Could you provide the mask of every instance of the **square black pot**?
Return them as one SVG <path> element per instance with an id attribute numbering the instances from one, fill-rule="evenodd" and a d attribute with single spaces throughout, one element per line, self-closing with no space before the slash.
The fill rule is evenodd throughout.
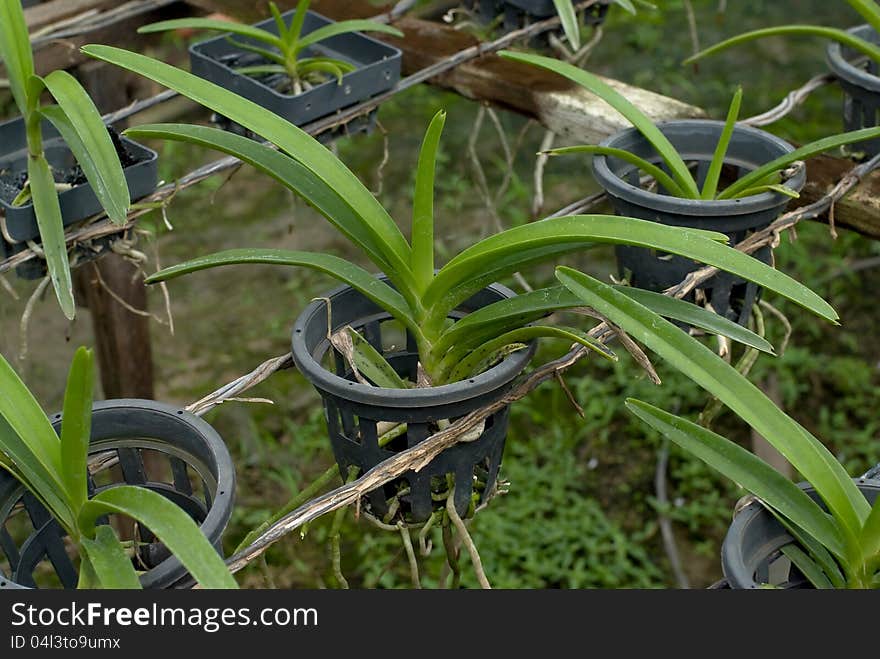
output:
<path id="1" fill-rule="evenodd" d="M 348 33 L 324 40 L 303 52 L 307 56 L 324 56 L 346 61 L 357 67 L 354 71 L 345 74 L 340 85 L 336 80 L 330 80 L 298 95 L 280 93 L 257 78 L 237 73 L 232 67 L 240 57 L 244 62 L 260 56 L 244 52 L 228 39 L 228 35 L 222 35 L 190 46 L 191 68 L 193 73 L 234 92 L 258 104 L 297 125 L 303 125 L 370 98 L 393 87 L 400 80 L 402 55 L 400 50 L 361 33 Z M 334 22 L 309 10 L 303 28 L 304 35 Z M 272 18 L 255 24 L 260 28 L 277 34 L 277 26 Z M 258 42 L 245 37 L 235 36 L 237 41 L 254 44 Z M 283 13 L 284 20 L 289 24 L 294 12 Z"/>
<path id="2" fill-rule="evenodd" d="M 146 196 L 156 189 L 158 177 L 157 161 L 158 153 L 123 136 L 122 142 L 136 162 L 124 170 L 126 180 L 132 201 Z M 0 124 L 0 171 L 15 172 L 27 171 L 27 146 L 23 119 L 19 118 Z M 58 194 L 64 226 L 68 226 L 101 212 L 102 207 L 90 185 L 84 182 Z M 5 215 L 6 229 L 10 238 L 17 242 L 39 239 L 39 230 L 32 202 L 15 208 L 6 201 L 0 198 L 0 209 Z M 45 153 L 51 167 L 60 170 L 69 169 L 76 161 L 70 150 L 51 124 L 44 122 L 42 128 Z M 4 245 L 8 253 L 14 253 L 16 245 Z"/>
<path id="3" fill-rule="evenodd" d="M 503 26 L 505 32 L 513 31 L 521 28 L 530 23 L 547 19 L 556 15 L 557 11 L 553 0 L 468 0 L 467 5 L 478 13 L 481 22 L 488 23 L 500 15 L 504 16 Z M 579 13 L 579 19 L 584 26 L 599 25 L 604 21 L 611 0 L 601 0 L 597 4 Z M 546 41 L 546 34 L 536 38 L 537 45 L 546 45 L 539 42 Z M 562 30 L 560 26 L 555 32 L 561 34 Z"/>
<path id="4" fill-rule="evenodd" d="M 837 78 L 844 95 L 843 118 L 844 128 L 848 131 L 877 127 L 880 114 L 880 64 L 869 59 L 864 61 L 860 54 L 833 41 L 827 48 L 827 60 L 831 70 Z M 870 25 L 861 25 L 847 31 L 853 36 L 859 37 L 877 45 L 880 44 L 880 35 Z M 859 142 L 852 146 L 851 150 L 864 152 L 868 159 L 880 153 L 880 138 Z"/>

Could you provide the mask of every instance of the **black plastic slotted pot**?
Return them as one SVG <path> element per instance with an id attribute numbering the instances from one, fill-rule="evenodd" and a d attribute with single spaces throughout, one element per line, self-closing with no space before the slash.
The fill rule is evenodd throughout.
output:
<path id="1" fill-rule="evenodd" d="M 813 588 L 804 576 L 781 552 L 782 547 L 796 542 L 775 517 L 758 502 L 753 502 L 742 509 L 735 517 L 724 539 L 721 552 L 722 567 L 727 587 L 735 589 L 758 589 L 768 584 L 783 588 Z M 854 482 L 872 505 L 880 493 L 880 479 L 863 477 Z M 800 485 L 814 499 L 818 501 L 818 496 L 813 489 L 805 484 Z"/>
<path id="2" fill-rule="evenodd" d="M 89 477 L 90 495 L 123 484 L 142 486 L 159 493 L 180 507 L 194 519 L 213 546 L 221 553 L 222 534 L 231 516 L 235 492 L 235 470 L 226 445 L 214 429 L 200 418 L 180 408 L 149 400 L 122 399 L 94 403 L 89 462 L 99 461 L 106 469 Z M 65 533 L 42 505 L 16 480 L 0 469 L 0 551 L 10 569 L 9 576 L 0 571 L 0 589 L 32 588 L 37 586 L 36 576 L 51 570 L 63 588 L 76 588 L 78 571 L 65 548 Z M 143 588 L 160 589 L 189 587 L 194 583 L 186 568 L 146 529 L 141 529 L 138 568 L 147 570 L 139 576 Z M 60 432 L 61 415 L 57 414 L 51 419 L 56 430 Z M 156 473 L 156 455 L 160 461 L 161 474 Z M 145 451 L 149 452 L 148 464 L 145 468 Z"/>
<path id="3" fill-rule="evenodd" d="M 468 0 L 468 4 L 478 15 L 480 22 L 487 24 L 503 14 L 503 28 L 505 32 L 509 32 L 520 29 L 533 22 L 545 20 L 556 15 L 557 11 L 553 0 Z M 580 22 L 584 25 L 591 26 L 600 25 L 604 22 L 611 0 L 601 0 L 594 5 L 580 12 L 578 16 Z M 542 41 L 546 42 L 546 34 L 537 36 L 535 45 L 542 45 Z M 562 33 L 561 26 L 556 32 Z"/>
<path id="4" fill-rule="evenodd" d="M 732 247 L 755 231 L 766 227 L 785 210 L 790 198 L 774 191 L 731 200 L 705 200 L 683 199 L 666 194 L 665 190 L 649 191 L 639 186 L 639 171 L 635 166 L 616 158 L 598 155 L 593 158 L 594 177 L 607 193 L 617 214 L 656 222 L 668 225 L 717 231 L 728 235 Z M 631 285 L 656 291 L 662 291 L 680 282 L 701 265 L 689 259 L 630 246 L 617 246 L 615 250 L 621 275 L 629 271 Z M 793 151 L 793 146 L 769 133 L 747 126 L 737 126 L 732 135 L 721 179 L 732 181 L 768 162 Z M 662 123 L 657 125 L 687 163 L 696 163 L 696 181 L 702 186 L 724 124 L 718 121 L 702 120 L 682 120 Z M 716 313 L 746 325 L 752 305 L 760 293 L 760 287 L 723 271 L 700 286 Z M 663 162 L 652 146 L 636 128 L 629 128 L 604 141 L 601 145 L 625 150 L 659 165 Z M 798 192 L 806 182 L 805 168 L 799 168 L 784 184 Z M 772 256 L 770 248 L 766 247 L 751 255 L 769 265 Z"/>
<path id="5" fill-rule="evenodd" d="M 156 189 L 158 178 L 158 153 L 127 138 L 120 137 L 122 143 L 135 162 L 123 170 L 132 201 L 140 199 L 150 194 Z M 0 123 L 0 172 L 16 173 L 27 171 L 27 144 L 23 118 Z M 17 244 L 5 246 L 6 251 L 11 254 L 28 240 L 39 240 L 39 230 L 32 202 L 15 208 L 6 200 L 0 198 L 0 211 L 5 217 L 6 234 Z M 83 220 L 102 211 L 102 207 L 90 184 L 87 182 L 58 193 L 63 223 L 67 226 Z M 54 127 L 48 122 L 43 122 L 42 127 L 44 150 L 50 165 L 54 170 L 65 171 L 74 166 L 77 161 Z"/>
<path id="6" fill-rule="evenodd" d="M 416 445 L 435 432 L 435 423 L 441 420 L 454 420 L 497 400 L 509 390 L 514 380 L 525 368 L 534 353 L 535 346 L 511 354 L 496 366 L 467 380 L 435 387 L 404 389 L 386 389 L 359 383 L 338 354 L 331 355 L 332 348 L 328 338 L 328 308 L 325 299 L 319 299 L 307 307 L 295 322 L 292 339 L 293 357 L 297 367 L 322 396 L 329 437 L 341 473 L 346 475 L 350 466 L 358 466 L 362 473 L 401 451 Z M 460 443 L 445 450 L 419 472 L 411 471 L 367 495 L 371 512 L 380 517 L 388 512 L 388 502 L 405 482 L 411 493 L 402 497 L 401 512 L 409 522 L 422 522 L 433 513 L 432 484 L 453 474 L 456 483 L 454 504 L 458 513 L 464 516 L 470 505 L 475 477 L 481 481 L 480 502 L 493 490 L 502 458 L 508 423 L 508 410 L 506 406 L 486 419 L 484 430 L 477 440 Z M 354 289 L 345 285 L 324 296 L 330 303 L 332 333 L 348 325 L 360 332 L 389 362 L 401 376 L 415 381 L 418 357 L 414 342 L 387 313 Z M 496 301 L 514 296 L 514 292 L 495 283 L 466 301 L 449 317 L 456 319 Z M 378 445 L 378 427 L 379 422 L 402 422 L 407 424 L 406 433 L 383 448 Z M 322 363 L 333 358 L 335 372 L 327 369 Z"/>
<path id="7" fill-rule="evenodd" d="M 400 80 L 402 51 L 363 33 L 348 33 L 329 38 L 307 49 L 302 55 L 330 57 L 353 64 L 357 69 L 345 74 L 340 85 L 334 78 L 297 95 L 281 93 L 271 86 L 272 78 L 248 76 L 235 71 L 234 67 L 252 64 L 261 57 L 244 51 L 229 40 L 229 35 L 222 35 L 190 46 L 191 71 L 195 74 L 234 92 L 281 116 L 296 125 L 302 125 L 325 117 L 339 110 L 368 99 L 393 87 Z M 334 22 L 316 13 L 308 10 L 301 34 L 305 35 Z M 256 23 L 256 27 L 278 34 L 274 18 Z M 259 45 L 257 41 L 238 35 L 235 40 L 252 45 Z M 282 15 L 288 26 L 294 13 L 292 9 Z"/>
<path id="8" fill-rule="evenodd" d="M 880 64 L 836 42 L 831 42 L 827 48 L 827 60 L 830 68 L 837 77 L 844 94 L 843 120 L 845 129 L 850 131 L 880 126 Z M 852 35 L 880 45 L 880 36 L 870 25 L 863 25 L 847 30 Z M 870 158 L 880 152 L 880 138 L 857 143 L 851 148 L 864 151 Z"/>

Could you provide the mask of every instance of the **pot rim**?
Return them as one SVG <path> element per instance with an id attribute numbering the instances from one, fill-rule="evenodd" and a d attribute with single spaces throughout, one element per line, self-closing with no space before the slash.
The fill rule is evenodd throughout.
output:
<path id="1" fill-rule="evenodd" d="M 747 563 L 743 545 L 743 540 L 750 526 L 770 514 L 758 499 L 747 505 L 735 515 L 722 542 L 721 553 L 722 570 L 726 579 L 733 588 L 736 583 L 745 583 L 747 588 L 760 588 L 759 584 L 754 581 L 751 575 L 746 578 L 740 578 L 749 572 L 750 567 Z M 797 541 L 778 522 L 779 532 L 775 536 L 766 538 L 759 553 L 768 556 L 782 547 Z M 875 491 L 880 493 L 880 478 L 871 478 L 859 477 L 852 480 L 861 491 Z M 816 492 L 810 483 L 802 482 L 797 485 L 806 492 Z"/>
<path id="2" fill-rule="evenodd" d="M 826 56 L 827 62 L 833 73 L 846 81 L 860 86 L 870 91 L 880 93 L 880 77 L 870 73 L 853 65 L 844 55 L 842 44 L 832 40 L 826 47 Z M 852 35 L 863 38 L 873 30 L 869 24 L 863 24 L 846 30 Z"/>
<path id="3" fill-rule="evenodd" d="M 702 216 L 737 216 L 765 211 L 787 203 L 788 197 L 775 192 L 767 192 L 731 200 L 715 200 L 685 199 L 648 191 L 629 183 L 613 172 L 607 163 L 608 155 L 593 155 L 593 169 L 596 180 L 609 194 L 637 204 L 663 212 L 685 215 Z M 748 135 L 771 144 L 780 151 L 780 156 L 795 150 L 792 145 L 770 133 L 750 126 L 736 125 L 733 132 L 743 135 Z M 662 121 L 656 124 L 658 128 L 685 129 L 698 125 L 716 128 L 719 135 L 724 126 L 722 121 L 703 119 Z M 633 139 L 647 141 L 637 128 L 631 127 L 618 132 L 601 142 L 599 146 L 620 148 L 619 143 Z M 806 183 L 806 168 L 802 167 L 794 176 L 784 182 L 786 186 L 799 192 Z"/>
<path id="4" fill-rule="evenodd" d="M 326 369 L 317 361 L 307 347 L 304 338 L 306 325 L 318 318 L 326 319 L 326 307 L 323 299 L 315 299 L 296 319 L 292 332 L 292 351 L 294 362 L 302 374 L 320 391 L 358 404 L 399 408 L 415 408 L 456 403 L 498 390 L 509 383 L 526 368 L 536 349 L 536 343 L 532 341 L 527 349 L 520 350 L 508 356 L 499 364 L 471 378 L 444 385 L 404 390 L 371 386 L 345 379 Z M 483 288 L 506 298 L 515 297 L 516 293 L 503 285 L 495 283 Z M 348 285 L 341 285 L 322 297 L 332 299 L 346 292 L 356 290 Z M 326 340 L 316 347 L 316 351 L 325 354 L 330 344 Z M 390 314 L 380 309 L 376 319 L 390 318 Z"/>
<path id="5" fill-rule="evenodd" d="M 94 402 L 92 409 L 92 441 L 98 451 L 106 450 L 117 443 L 143 436 L 167 445 L 184 447 L 174 438 L 149 437 L 151 433 L 135 430 L 147 424 L 131 423 L 132 431 L 123 437 L 111 427 L 104 434 L 101 430 L 103 424 L 112 424 L 117 416 L 134 413 L 145 418 L 161 417 L 165 422 L 170 421 L 182 433 L 186 433 L 195 441 L 203 444 L 206 450 L 206 466 L 215 471 L 217 483 L 206 517 L 199 525 L 200 530 L 214 546 L 219 542 L 232 514 L 236 483 L 234 466 L 227 446 L 215 429 L 204 420 L 180 407 L 156 401 L 143 399 L 115 399 Z M 167 582 L 174 583 L 188 574 L 182 563 L 173 554 L 140 576 L 142 587 L 147 588 L 164 587 Z M 0 587 L 24 588 L 3 575 L 0 579 Z M 61 414 L 57 413 L 49 418 L 57 432 L 60 428 Z M 186 452 L 199 459 L 203 458 L 186 449 Z M 15 493 L 25 487 L 19 484 L 18 489 L 10 490 Z"/>

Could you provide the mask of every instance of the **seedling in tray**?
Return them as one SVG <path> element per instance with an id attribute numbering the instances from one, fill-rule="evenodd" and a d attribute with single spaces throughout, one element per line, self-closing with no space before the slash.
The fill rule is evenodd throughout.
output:
<path id="1" fill-rule="evenodd" d="M 262 45 L 239 41 L 230 36 L 229 40 L 238 48 L 258 55 L 263 61 L 258 64 L 236 67 L 239 73 L 252 76 L 268 76 L 277 83 L 272 86 L 280 93 L 299 94 L 334 77 L 341 84 L 344 75 L 355 70 L 355 65 L 337 58 L 310 55 L 307 50 L 322 40 L 352 32 L 372 31 L 402 36 L 400 31 L 390 26 L 373 21 L 360 19 L 335 22 L 303 35 L 302 30 L 311 0 L 300 0 L 289 26 L 274 3 L 270 1 L 269 6 L 278 30 L 278 35 L 255 26 L 243 25 L 220 20 L 199 18 L 163 21 L 139 28 L 139 33 L 149 33 L 178 29 L 205 29 L 225 32 L 255 40 Z"/>

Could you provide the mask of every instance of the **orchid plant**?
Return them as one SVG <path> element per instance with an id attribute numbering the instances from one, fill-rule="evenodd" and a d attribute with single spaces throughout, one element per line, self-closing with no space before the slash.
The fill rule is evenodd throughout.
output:
<path id="1" fill-rule="evenodd" d="M 131 202 L 122 166 L 112 140 L 93 101 L 75 78 L 64 70 L 56 70 L 44 76 L 36 75 L 30 41 L 20 0 L 4 0 L 0 5 L 0 58 L 5 64 L 13 98 L 25 124 L 28 151 L 26 184 L 13 205 L 33 204 L 49 275 L 62 311 L 69 320 L 76 316 L 73 288 L 64 234 L 64 227 L 55 179 L 43 147 L 42 121 L 47 120 L 56 128 L 73 154 L 102 206 L 115 224 L 124 224 Z M 45 90 L 54 98 L 55 104 L 43 105 L 40 98 Z"/>
<path id="2" fill-rule="evenodd" d="M 511 347 L 543 335 L 586 345 L 609 358 L 614 356 L 578 328 L 533 324 L 552 312 L 582 305 L 562 287 L 543 289 L 495 303 L 452 323 L 449 313 L 487 285 L 531 265 L 550 261 L 596 244 L 624 244 L 657 249 L 713 265 L 764 286 L 829 319 L 837 319 L 834 310 L 820 297 L 783 273 L 723 244 L 728 238 L 722 234 L 697 230 L 687 231 L 637 219 L 602 215 L 573 215 L 536 222 L 497 233 L 465 249 L 435 271 L 433 193 L 436 156 L 446 115 L 439 111 L 428 128 L 418 161 L 410 239 L 406 238 L 395 221 L 359 179 L 323 145 L 291 123 L 236 94 L 151 57 L 107 46 L 90 45 L 82 49 L 89 55 L 137 72 L 190 98 L 244 126 L 269 142 L 265 144 L 210 127 L 175 124 L 140 126 L 126 131 L 131 135 L 185 142 L 230 154 L 268 174 L 308 202 L 358 248 L 390 281 L 386 284 L 366 269 L 332 254 L 274 249 L 235 249 L 201 257 L 160 271 L 148 279 L 150 283 L 168 280 L 198 270 L 231 264 L 258 263 L 305 267 L 321 271 L 353 287 L 398 320 L 415 340 L 427 384 L 437 385 L 457 381 L 493 363 Z M 703 313 L 688 303 L 633 289 L 622 289 L 622 294 L 636 296 L 662 314 L 754 343 L 755 339 L 709 312 Z M 376 374 L 377 386 L 414 386 Z M 361 359 L 376 362 L 372 373 L 388 373 L 388 367 L 369 354 Z"/>
<path id="3" fill-rule="evenodd" d="M 322 41 L 343 34 L 360 31 L 369 31 L 404 36 L 398 29 L 375 21 L 359 19 L 335 22 L 305 34 L 301 33 L 311 0 L 300 0 L 288 24 L 274 2 L 268 2 L 278 34 L 253 26 L 220 20 L 204 18 L 190 18 L 162 21 L 141 27 L 138 33 L 151 33 L 180 29 L 213 30 L 248 38 L 249 43 L 229 37 L 230 42 L 244 51 L 255 53 L 264 59 L 264 63 L 239 67 L 235 69 L 240 73 L 253 76 L 282 75 L 287 82 L 280 92 L 299 94 L 308 86 L 322 83 L 328 78 L 335 78 L 341 85 L 343 76 L 356 68 L 349 62 L 335 58 L 310 54 L 309 50 Z"/>
<path id="4" fill-rule="evenodd" d="M 844 145 L 880 137 L 880 128 L 867 128 L 824 138 L 800 147 L 753 170 L 724 187 L 718 185 L 730 141 L 738 119 L 742 96 L 741 89 L 735 93 L 703 185 L 699 187 L 690 168 L 659 127 L 636 106 L 597 76 L 573 65 L 543 56 L 502 50 L 500 57 L 544 68 L 567 78 L 595 94 L 624 116 L 654 148 L 666 169 L 625 150 L 597 145 L 565 147 L 549 151 L 549 155 L 594 154 L 618 158 L 637 167 L 663 187 L 670 195 L 684 199 L 711 200 L 735 199 L 770 191 L 797 198 L 797 193 L 781 184 L 781 172 L 795 163 Z"/>
<path id="5" fill-rule="evenodd" d="M 94 374 L 94 360 L 91 351 L 79 348 L 70 367 L 64 399 L 60 437 L 33 395 L 4 358 L 0 355 L 0 460 L 0 466 L 21 482 L 60 524 L 78 550 L 80 559 L 79 588 L 137 589 L 141 587 L 134 563 L 108 521 L 106 515 L 125 515 L 148 527 L 179 560 L 202 586 L 208 588 L 238 588 L 235 581 L 222 559 L 191 517 L 180 507 L 157 492 L 139 486 L 117 485 L 88 497 L 88 453 L 91 434 L 92 395 Z"/>

